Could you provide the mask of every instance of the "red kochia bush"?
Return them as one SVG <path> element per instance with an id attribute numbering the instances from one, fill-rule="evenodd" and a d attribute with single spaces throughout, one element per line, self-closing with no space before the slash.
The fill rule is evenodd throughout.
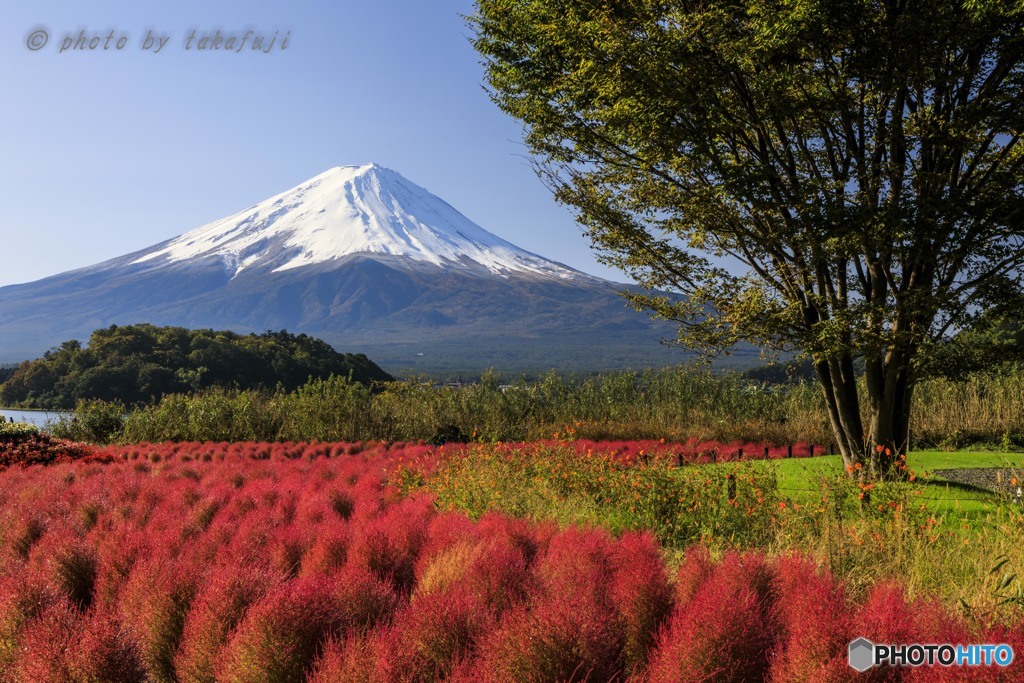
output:
<path id="1" fill-rule="evenodd" d="M 414 600 L 408 608 L 397 616 L 395 625 L 378 644 L 376 669 L 381 679 L 391 681 L 421 681 L 425 683 L 448 678 L 457 664 L 469 658 L 479 637 L 491 627 L 487 612 L 479 608 L 478 602 L 468 590 L 460 585 L 449 590 L 432 593 Z"/>
<path id="2" fill-rule="evenodd" d="M 402 601 L 391 582 L 382 578 L 365 566 L 359 564 L 351 563 L 335 575 L 332 589 L 334 598 L 341 607 L 351 630 L 361 632 L 367 632 L 381 623 L 389 620 Z"/>
<path id="3" fill-rule="evenodd" d="M 777 683 L 802 682 L 836 682 L 848 680 L 851 671 L 848 666 L 846 647 L 857 635 L 850 632 L 851 610 L 842 587 L 831 575 L 821 570 L 809 559 L 790 556 L 778 559 L 775 563 L 776 609 L 782 631 L 780 643 L 771 662 L 771 680 Z"/>
<path id="4" fill-rule="evenodd" d="M 674 600 L 677 610 L 688 605 L 707 578 L 713 572 L 713 567 L 708 549 L 702 546 L 694 546 L 687 550 L 677 572 L 674 593 Z"/>
<path id="5" fill-rule="evenodd" d="M 538 561 L 537 571 L 541 590 L 529 607 L 515 608 L 507 614 L 502 626 L 482 645 L 481 677 L 491 680 L 610 681 L 622 676 L 622 631 L 607 592 L 613 577 L 610 549 L 611 542 L 606 533 L 569 528 L 552 538 L 548 554 Z"/>
<path id="6" fill-rule="evenodd" d="M 377 651 L 382 647 L 384 638 L 379 635 L 370 636 L 355 634 L 343 640 L 332 638 L 324 645 L 323 650 L 307 679 L 308 683 L 377 683 Z"/>
<path id="7" fill-rule="evenodd" d="M 344 566 L 347 558 L 351 533 L 347 524 L 341 521 L 322 525 L 318 531 L 316 539 L 303 557 L 300 570 L 300 575 L 305 576 L 312 574 L 329 574 Z"/>
<path id="8" fill-rule="evenodd" d="M 66 601 L 62 600 L 44 611 L 28 625 L 23 636 L 18 656 L 15 662 L 13 680 L 22 681 L 26 683 L 74 683 L 74 674 L 69 656 L 72 645 L 78 640 L 82 630 L 82 615 Z"/>
<path id="9" fill-rule="evenodd" d="M 221 655 L 217 669 L 216 680 L 226 683 L 288 683 L 302 680 L 327 639 L 341 632 L 346 622 L 343 606 L 333 596 L 330 581 L 319 577 L 292 580 L 279 586 L 250 608 Z"/>
<path id="10" fill-rule="evenodd" d="M 466 573 L 460 582 L 475 596 L 481 609 L 489 610 L 495 618 L 500 617 L 505 611 L 526 600 L 532 584 L 531 564 L 521 544 L 517 544 L 507 536 L 497 536 L 481 541 L 477 547 L 477 553 L 466 569 Z"/>
<path id="11" fill-rule="evenodd" d="M 22 567 L 10 567 L 11 573 L 0 576 L 0 673 L 9 669 L 18 655 L 22 638 L 27 627 L 47 608 L 59 599 L 58 593 L 50 586 L 36 577 L 28 577 Z M 5 680 L 1 675 L 0 680 Z"/>
<path id="12" fill-rule="evenodd" d="M 241 572 L 234 566 L 223 566 L 214 570 L 200 590 L 185 620 L 180 645 L 174 660 L 175 670 L 180 683 L 206 683 L 214 681 L 215 662 L 229 635 L 244 616 L 249 606 L 267 594 L 271 588 L 284 582 L 284 576 L 275 572 L 257 567 Z"/>
<path id="13" fill-rule="evenodd" d="M 136 643 L 114 615 L 107 612 L 95 612 L 86 617 L 64 599 L 54 604 L 36 619 L 26 633 L 15 669 L 14 680 L 25 683 L 142 683 L 147 677 Z"/>
<path id="14" fill-rule="evenodd" d="M 771 573 L 761 558 L 751 554 L 740 555 L 734 552 L 726 555 L 724 559 L 698 587 L 691 601 L 676 608 L 651 660 L 649 680 L 653 683 L 662 683 L 709 680 L 738 683 L 763 680 L 768 670 L 768 656 L 776 641 L 778 628 L 772 612 L 772 588 Z"/>
<path id="15" fill-rule="evenodd" d="M 154 556 L 136 563 L 121 593 L 119 612 L 138 639 L 143 659 L 152 677 L 157 680 L 174 681 L 174 659 L 181 637 L 186 617 L 197 589 L 200 578 L 192 567 L 182 560 L 168 560 Z"/>
<path id="16" fill-rule="evenodd" d="M 92 602 L 98 567 L 97 554 L 93 546 L 78 538 L 65 526 L 48 533 L 46 538 L 34 548 L 29 565 L 30 571 L 44 577 L 67 597 L 79 609 L 87 609 Z"/>
<path id="17" fill-rule="evenodd" d="M 430 501 L 425 499 L 405 499 L 387 508 L 381 516 L 361 521 L 350 548 L 350 562 L 368 568 L 380 578 L 392 582 L 397 590 L 405 594 L 411 593 L 415 580 L 415 567 L 418 554 L 426 539 L 428 519 L 434 514 Z"/>
<path id="18" fill-rule="evenodd" d="M 933 600 L 909 601 L 903 588 L 894 581 L 883 581 L 872 588 L 851 622 L 852 637 L 862 636 L 875 643 L 909 644 L 914 643 L 948 643 L 957 644 L 990 642 L 999 643 L 1003 640 L 988 640 L 981 634 L 973 637 L 961 621 Z M 997 667 L 955 667 L 947 668 L 940 666 L 911 668 L 876 667 L 861 677 L 867 681 L 1011 681 L 1021 680 L 1020 666 L 1016 665 L 1007 670 Z"/>
<path id="19" fill-rule="evenodd" d="M 610 598 L 621 619 L 624 637 L 624 663 L 626 672 L 640 671 L 646 667 L 648 652 L 654 643 L 660 625 L 668 614 L 672 604 L 672 592 L 657 542 L 650 533 L 626 533 L 615 544 L 611 554 L 615 575 L 610 588 Z"/>
<path id="20" fill-rule="evenodd" d="M 866 599 L 854 617 L 851 630 L 857 638 L 862 636 L 875 643 L 897 643 L 906 644 L 925 641 L 915 637 L 915 616 L 902 588 L 893 582 L 887 581 L 878 584 L 871 589 Z M 893 681 L 903 681 L 905 672 L 903 668 L 876 667 L 863 674 L 860 678 L 871 683 L 879 683 Z"/>
<path id="21" fill-rule="evenodd" d="M 94 602 L 104 608 L 113 608 L 117 603 L 121 589 L 127 580 L 136 562 L 147 554 L 149 550 L 148 540 L 143 533 L 126 524 L 122 524 L 105 531 L 101 534 L 95 533 L 97 546 L 98 566 L 94 590 Z"/>

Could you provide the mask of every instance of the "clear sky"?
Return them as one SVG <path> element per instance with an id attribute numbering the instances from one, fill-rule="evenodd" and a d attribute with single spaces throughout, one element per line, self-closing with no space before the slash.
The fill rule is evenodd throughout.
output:
<path id="1" fill-rule="evenodd" d="M 462 16 L 473 12 L 471 0 L 5 0 L 0 7 L 0 191 L 1 285 L 29 281 L 138 250 L 236 212 L 334 166 L 378 162 L 437 194 L 483 227 L 524 248 L 591 273 L 622 281 L 622 274 L 599 266 L 567 207 L 558 206 L 529 166 L 519 124 L 498 111 L 481 87 L 483 70 Z M 267 54 L 251 51 L 252 37 L 241 52 L 198 50 L 198 40 L 219 30 L 224 38 L 263 34 L 265 49 L 277 31 L 277 41 Z M 147 36 L 169 38 L 159 52 L 142 49 Z M 194 30 L 192 48 L 185 43 Z"/>

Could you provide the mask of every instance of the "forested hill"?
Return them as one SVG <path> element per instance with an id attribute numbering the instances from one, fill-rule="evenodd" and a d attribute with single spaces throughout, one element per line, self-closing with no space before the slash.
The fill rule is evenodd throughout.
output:
<path id="1" fill-rule="evenodd" d="M 87 346 L 73 339 L 49 351 L 41 358 L 23 363 L 0 387 L 0 405 L 27 408 L 72 408 L 79 399 L 119 400 L 128 405 L 153 401 L 165 394 L 193 391 L 216 386 L 245 389 L 282 387 L 291 390 L 313 378 L 325 378 L 331 375 L 349 376 L 364 383 L 392 378 L 364 354 L 339 353 L 323 341 L 303 334 L 295 335 L 284 331 L 244 335 L 227 331 L 201 330 L 140 324 L 129 326 L 114 326 L 93 332 Z"/>

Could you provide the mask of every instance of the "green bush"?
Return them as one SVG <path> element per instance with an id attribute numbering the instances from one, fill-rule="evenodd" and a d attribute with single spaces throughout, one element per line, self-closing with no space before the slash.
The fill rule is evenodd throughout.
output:
<path id="1" fill-rule="evenodd" d="M 34 425 L 28 423 L 16 422 L 10 422 L 0 419 L 0 440 L 10 442 L 19 442 L 34 436 L 38 435 L 40 430 Z"/>
<path id="2" fill-rule="evenodd" d="M 396 484 L 402 489 L 425 487 L 435 494 L 439 508 L 460 510 L 476 518 L 491 510 L 536 520 L 555 520 L 562 524 L 598 525 L 614 531 L 648 529 L 667 547 L 682 548 L 697 542 L 714 543 L 716 539 L 726 539 L 735 546 L 757 546 L 770 530 L 780 501 L 774 469 L 759 467 L 755 462 L 677 467 L 671 462 L 655 459 L 628 464 L 606 454 L 578 454 L 572 446 L 527 446 L 511 451 L 501 446 L 479 445 L 460 452 L 450 452 L 425 479 L 405 471 L 394 474 Z"/>
<path id="3" fill-rule="evenodd" d="M 127 410 L 120 401 L 80 400 L 71 415 L 61 417 L 51 428 L 51 432 L 54 436 L 81 442 L 106 443 L 117 440 L 122 435 Z"/>

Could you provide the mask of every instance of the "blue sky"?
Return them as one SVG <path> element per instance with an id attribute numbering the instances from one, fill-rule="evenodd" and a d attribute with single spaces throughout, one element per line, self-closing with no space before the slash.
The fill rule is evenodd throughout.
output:
<path id="1" fill-rule="evenodd" d="M 269 0 L 43 0 L 10 2 L 0 7 L 0 156 L 3 258 L 0 285 L 29 281 L 138 250 L 240 210 L 336 165 L 376 162 L 396 170 L 441 197 L 483 227 L 524 248 L 588 272 L 622 281 L 623 276 L 598 264 L 568 209 L 556 204 L 529 166 L 519 124 L 498 111 L 481 87 L 483 73 L 462 16 L 473 11 L 470 0 L 339 0 L 328 2 Z M 195 29 L 197 38 L 219 31 L 225 36 L 253 34 L 288 36 L 288 47 L 264 53 L 185 50 L 185 39 Z M 83 30 L 85 39 L 99 38 L 97 50 L 60 50 L 66 36 L 77 41 Z M 148 32 L 170 37 L 160 54 L 140 49 Z M 26 46 L 31 33 L 46 30 L 49 42 L 36 52 Z M 101 49 L 112 30 L 111 50 Z M 124 49 L 114 49 L 123 35 Z"/>

